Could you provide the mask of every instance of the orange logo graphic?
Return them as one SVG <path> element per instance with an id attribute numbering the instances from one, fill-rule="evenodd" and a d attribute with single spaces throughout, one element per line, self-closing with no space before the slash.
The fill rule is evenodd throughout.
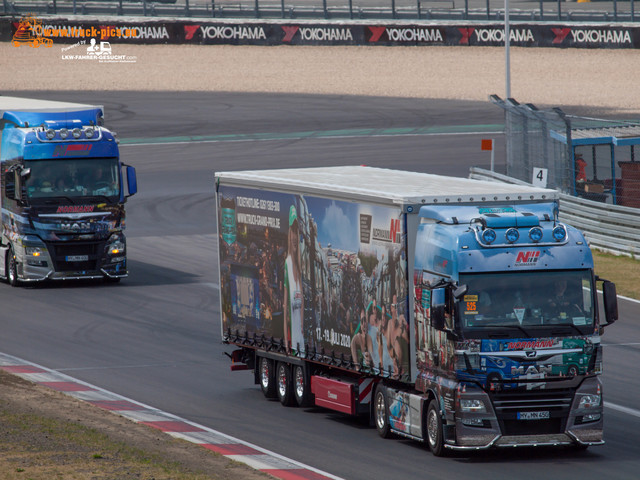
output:
<path id="1" fill-rule="evenodd" d="M 14 35 L 12 41 L 15 47 L 18 47 L 22 45 L 28 45 L 34 48 L 37 48 L 42 45 L 46 47 L 52 47 L 53 43 L 52 39 L 44 37 L 38 34 L 38 30 L 42 31 L 42 20 L 31 16 L 23 18 L 20 22 Z"/>

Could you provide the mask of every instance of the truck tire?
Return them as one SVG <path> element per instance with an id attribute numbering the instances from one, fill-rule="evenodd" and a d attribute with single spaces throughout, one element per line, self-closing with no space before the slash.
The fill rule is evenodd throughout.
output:
<path id="1" fill-rule="evenodd" d="M 294 403 L 293 382 L 291 372 L 291 366 L 284 362 L 277 362 L 276 376 L 277 394 L 280 403 L 284 406 L 292 406 Z"/>
<path id="2" fill-rule="evenodd" d="M 427 442 L 431 451 L 434 456 L 441 457 L 446 455 L 446 451 L 444 445 L 443 425 L 439 406 L 437 401 L 434 398 L 430 403 L 428 408 L 427 415 L 426 424 Z"/>
<path id="3" fill-rule="evenodd" d="M 307 376 L 305 374 L 305 368 L 301 365 L 295 365 L 293 368 L 293 385 L 295 400 L 299 407 L 308 407 L 312 405 L 312 397 L 310 389 L 310 383 Z"/>
<path id="4" fill-rule="evenodd" d="M 383 438 L 389 438 L 391 435 L 391 430 L 389 422 L 389 413 L 387 393 L 386 388 L 380 382 L 376 389 L 373 408 L 374 408 L 374 422 L 379 435 Z"/>
<path id="5" fill-rule="evenodd" d="M 263 393 L 266 398 L 276 398 L 276 386 L 275 373 L 273 361 L 264 357 L 259 357 L 258 372 L 260 386 Z"/>
<path id="6" fill-rule="evenodd" d="M 7 281 L 12 287 L 16 287 L 18 284 L 17 268 L 17 264 L 14 252 L 12 248 L 10 248 L 7 254 L 6 269 Z"/>

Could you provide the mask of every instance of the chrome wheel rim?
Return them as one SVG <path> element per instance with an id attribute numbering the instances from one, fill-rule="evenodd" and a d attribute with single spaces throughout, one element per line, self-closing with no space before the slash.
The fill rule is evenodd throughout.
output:
<path id="1" fill-rule="evenodd" d="M 9 279 L 10 283 L 14 282 L 16 278 L 16 264 L 14 255 L 11 253 L 9 257 L 8 274 Z"/>
<path id="2" fill-rule="evenodd" d="M 304 395 L 304 376 L 302 368 L 296 366 L 295 375 L 296 394 L 299 399 L 302 399 Z"/>
<path id="3" fill-rule="evenodd" d="M 431 409 L 428 414 L 427 424 L 428 436 L 429 444 L 432 446 L 436 445 L 437 438 L 438 432 L 438 424 L 437 413 L 435 409 Z"/>
<path id="4" fill-rule="evenodd" d="M 261 383 L 263 388 L 267 389 L 269 386 L 269 365 L 267 360 L 262 358 L 261 363 Z"/>
<path id="5" fill-rule="evenodd" d="M 286 375 L 286 371 L 284 365 L 281 365 L 278 369 L 278 384 L 279 392 L 280 396 L 284 398 L 286 394 L 286 384 L 287 380 Z"/>
<path id="6" fill-rule="evenodd" d="M 377 426 L 380 430 L 384 429 L 386 424 L 385 413 L 386 410 L 384 394 L 382 392 L 378 392 L 376 396 L 376 422 Z"/>

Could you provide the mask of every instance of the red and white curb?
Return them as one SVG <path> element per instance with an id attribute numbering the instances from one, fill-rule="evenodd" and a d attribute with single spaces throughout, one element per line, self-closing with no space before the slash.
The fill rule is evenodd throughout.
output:
<path id="1" fill-rule="evenodd" d="M 108 391 L 58 372 L 4 353 L 0 353 L 0 369 L 16 375 L 27 380 L 66 394 L 122 416 L 131 420 L 160 430 L 172 436 L 194 443 L 282 480 L 343 480 L 338 477 L 298 462 L 257 446 L 152 407 Z"/>

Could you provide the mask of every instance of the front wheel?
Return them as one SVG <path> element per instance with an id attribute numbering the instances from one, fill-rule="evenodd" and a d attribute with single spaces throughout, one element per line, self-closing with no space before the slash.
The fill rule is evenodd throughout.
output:
<path id="1" fill-rule="evenodd" d="M 435 400 L 431 400 L 428 408 L 427 417 L 427 438 L 429 447 L 434 456 L 438 457 L 445 456 L 443 425 L 438 402 Z"/>
<path id="2" fill-rule="evenodd" d="M 389 422 L 389 413 L 386 389 L 382 384 L 379 384 L 376 389 L 374 401 L 374 413 L 376 429 L 382 438 L 389 438 L 391 435 L 391 430 Z"/>
<path id="3" fill-rule="evenodd" d="M 12 287 L 16 287 L 18 285 L 17 266 L 16 258 L 12 247 L 7 254 L 7 260 L 6 265 L 7 273 L 6 271 L 7 277 L 7 281 Z"/>

